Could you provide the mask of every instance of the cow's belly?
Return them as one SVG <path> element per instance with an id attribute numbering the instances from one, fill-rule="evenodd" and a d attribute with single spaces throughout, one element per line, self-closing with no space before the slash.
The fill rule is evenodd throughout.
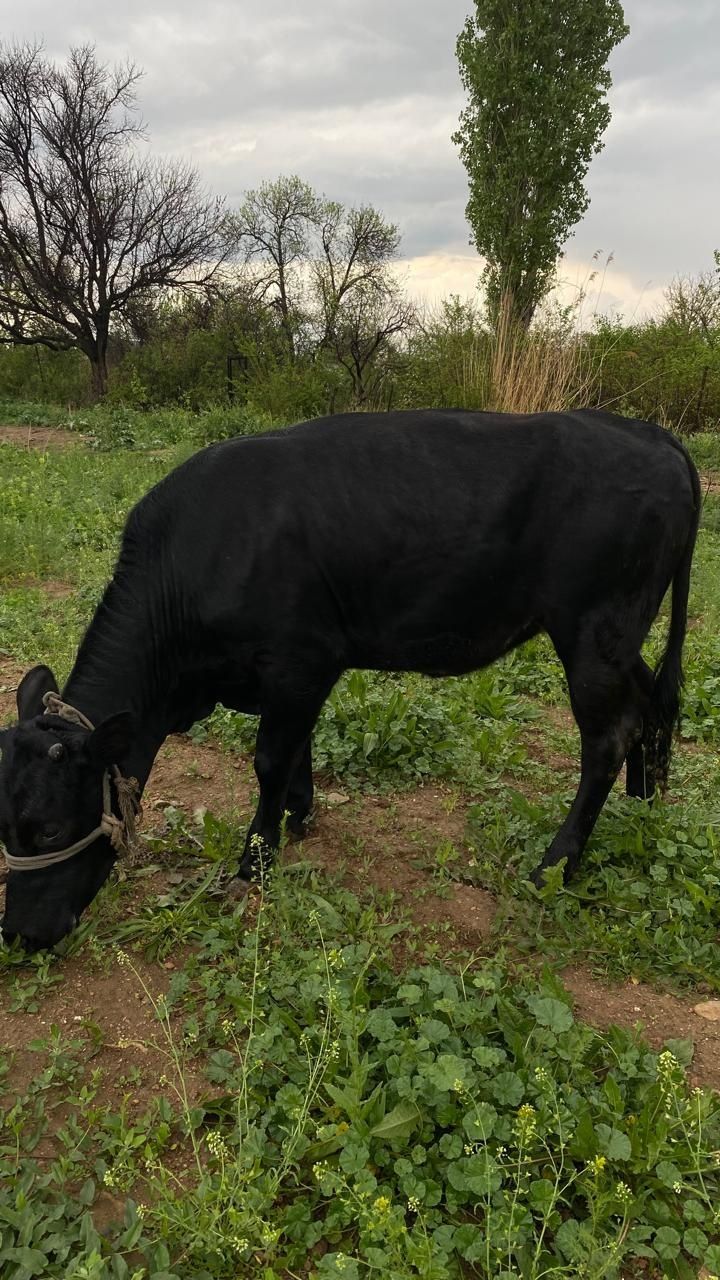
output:
<path id="1" fill-rule="evenodd" d="M 466 674 L 490 664 L 542 630 L 539 622 L 533 619 L 514 626 L 498 624 L 483 627 L 482 634 L 449 630 L 413 636 L 384 636 L 360 645 L 352 654 L 348 666 L 391 671 L 412 671 L 431 676 L 445 676 Z"/>

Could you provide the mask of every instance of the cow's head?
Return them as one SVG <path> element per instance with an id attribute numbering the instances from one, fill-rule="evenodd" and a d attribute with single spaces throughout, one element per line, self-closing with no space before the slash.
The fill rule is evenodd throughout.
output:
<path id="1" fill-rule="evenodd" d="M 33 668 L 23 679 L 17 691 L 19 724 L 0 732 L 0 838 L 10 855 L 32 861 L 33 856 L 67 849 L 98 827 L 103 809 L 103 779 L 106 769 L 126 755 L 130 744 L 132 717 L 126 712 L 110 717 L 91 732 L 55 715 L 43 714 L 43 696 L 50 691 L 57 692 L 56 680 L 47 666 Z M 100 835 L 84 851 L 44 869 L 8 871 L 5 912 L 2 921 L 2 939 L 8 943 L 18 936 L 29 950 L 52 946 L 71 931 L 108 876 L 115 858 L 109 839 Z"/>

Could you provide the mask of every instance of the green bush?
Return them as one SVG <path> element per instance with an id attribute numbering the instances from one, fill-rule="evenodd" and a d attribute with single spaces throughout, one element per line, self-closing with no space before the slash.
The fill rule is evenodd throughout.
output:
<path id="1" fill-rule="evenodd" d="M 415 675 L 392 676 L 356 670 L 343 676 L 323 708 L 313 736 L 314 769 L 354 783 L 360 780 L 404 787 L 431 777 L 460 779 L 470 785 L 489 772 L 495 777 L 502 769 L 514 767 L 524 759 L 524 750 L 517 738 L 517 723 L 532 717 L 532 708 L 520 702 L 503 682 L 500 671 L 491 669 L 457 680 L 434 682 Z M 200 739 L 210 730 L 227 749 L 253 750 L 257 720 L 218 707 L 207 723 L 193 732 Z"/>
<path id="2" fill-rule="evenodd" d="M 85 357 L 78 351 L 54 352 L 40 346 L 0 346 L 0 400 L 19 400 L 70 405 L 84 404 L 90 400 L 91 392 L 90 367 Z M 35 419 L 35 423 L 40 423 L 42 419 Z"/>
<path id="3" fill-rule="evenodd" d="M 651 321 L 631 326 L 600 320 L 594 334 L 588 336 L 586 341 L 599 371 L 597 402 L 615 411 L 658 422 L 682 433 L 716 430 L 720 421 L 720 344 L 709 343 L 699 333 L 687 333 L 670 321 Z"/>

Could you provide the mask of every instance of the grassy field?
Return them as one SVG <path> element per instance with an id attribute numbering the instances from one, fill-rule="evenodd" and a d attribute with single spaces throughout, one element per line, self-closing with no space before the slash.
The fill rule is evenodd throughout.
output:
<path id="1" fill-rule="evenodd" d="M 686 716 L 666 799 L 650 808 L 614 790 L 575 882 L 535 892 L 525 878 L 560 821 L 576 780 L 578 742 L 558 664 L 547 642 L 535 641 L 486 672 L 441 682 L 350 673 L 334 691 L 316 732 L 319 826 L 303 845 L 287 846 L 272 881 L 236 904 L 222 893 L 222 873 L 236 861 L 253 801 L 252 720 L 221 710 L 163 752 L 148 791 L 144 861 L 116 876 L 59 955 L 0 952 L 0 1269 L 3 1280 L 218 1280 L 251 1277 L 522 1278 L 705 1277 L 720 1272 L 720 1094 L 720 1040 L 712 1023 L 693 1012 L 720 992 L 720 499 L 709 485 L 695 565 L 687 653 Z M 108 423 L 38 422 L 88 432 L 97 447 L 27 448 L 20 439 L 0 446 L 0 715 L 10 720 L 17 676 L 31 662 L 50 662 L 62 679 L 111 568 L 124 516 L 133 501 L 212 430 L 199 419 L 160 423 L 134 415 L 130 440 Z M 692 447 L 705 476 L 720 470 L 719 438 L 698 436 Z M 662 619 L 648 648 L 662 644 Z"/>

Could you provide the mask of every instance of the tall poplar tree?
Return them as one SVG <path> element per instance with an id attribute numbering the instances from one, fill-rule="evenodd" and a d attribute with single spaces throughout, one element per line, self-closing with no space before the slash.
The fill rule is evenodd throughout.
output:
<path id="1" fill-rule="evenodd" d="M 592 157 L 602 149 L 602 137 L 611 117 L 606 95 L 612 81 L 607 65 L 610 53 L 628 32 L 620 0 L 477 0 L 456 43 L 460 77 L 469 97 L 454 138 L 468 173 L 470 193 L 467 214 L 476 248 L 486 260 L 485 282 L 491 315 L 527 329 L 538 304 L 550 286 L 560 249 L 590 204 L 584 181 Z"/>

